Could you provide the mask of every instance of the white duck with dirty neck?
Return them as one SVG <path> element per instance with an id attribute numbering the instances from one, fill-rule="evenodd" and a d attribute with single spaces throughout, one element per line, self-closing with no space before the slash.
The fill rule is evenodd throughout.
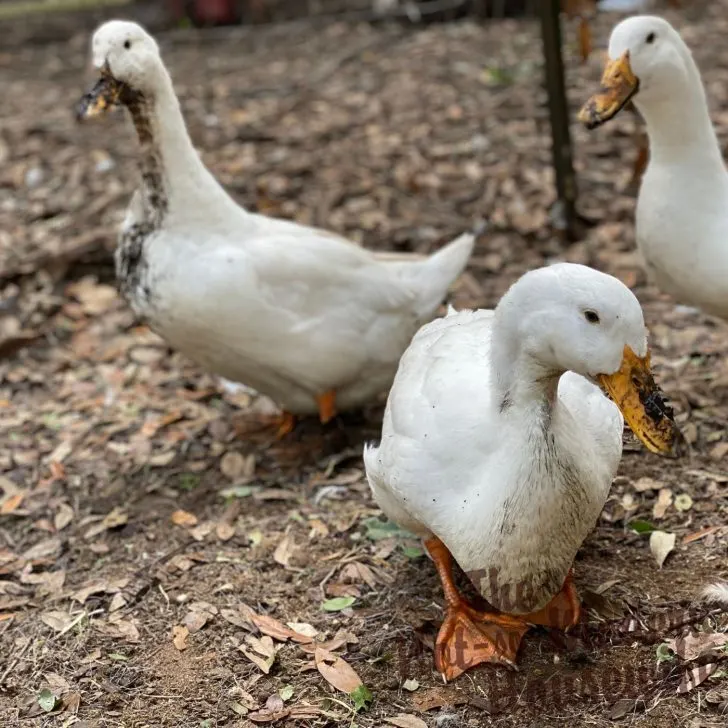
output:
<path id="1" fill-rule="evenodd" d="M 93 39 L 94 65 L 123 85 L 142 149 L 142 185 L 133 198 L 124 223 L 116 256 L 121 286 L 134 309 L 169 343 L 212 372 L 251 387 L 275 400 L 287 413 L 300 414 L 321 413 L 320 398 L 333 392 L 337 411 L 359 407 L 390 387 L 400 357 L 420 324 L 432 318 L 451 284 L 464 268 L 474 245 L 474 236 L 465 234 L 429 257 L 373 253 L 329 232 L 245 211 L 223 190 L 202 162 L 192 144 L 171 81 L 154 39 L 135 23 L 112 21 L 98 28 Z"/>

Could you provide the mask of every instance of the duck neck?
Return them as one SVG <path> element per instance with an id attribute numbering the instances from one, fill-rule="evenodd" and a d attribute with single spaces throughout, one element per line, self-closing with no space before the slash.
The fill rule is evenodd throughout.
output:
<path id="1" fill-rule="evenodd" d="M 543 364 L 528 352 L 523 349 L 518 338 L 513 334 L 506 317 L 499 318 L 497 313 L 493 332 L 491 354 L 494 375 L 492 381 L 494 401 L 502 414 L 514 408 L 526 413 L 533 413 L 534 417 L 549 419 L 557 400 L 558 381 L 562 373 Z"/>
<path id="2" fill-rule="evenodd" d="M 158 224 L 170 213 L 189 221 L 202 211 L 208 216 L 220 208 L 233 207 L 240 210 L 205 167 L 190 138 L 169 76 L 165 72 L 153 97 L 134 92 L 126 103 L 136 131 L 141 149 L 139 164 L 142 178 L 141 195 L 145 218 L 149 223 Z"/>
<path id="3" fill-rule="evenodd" d="M 685 76 L 681 79 L 675 79 L 675 86 L 658 98 L 636 96 L 634 102 L 646 122 L 650 145 L 650 162 L 656 164 L 671 164 L 688 160 L 724 174 L 724 166 L 715 131 L 710 119 L 705 92 L 699 72 L 690 54 L 685 57 Z"/>

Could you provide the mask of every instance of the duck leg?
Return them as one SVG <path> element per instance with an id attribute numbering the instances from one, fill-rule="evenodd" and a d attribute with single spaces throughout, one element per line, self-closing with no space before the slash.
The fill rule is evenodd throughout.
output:
<path id="1" fill-rule="evenodd" d="M 277 418 L 279 423 L 276 435 L 276 439 L 281 439 L 293 431 L 296 424 L 296 416 L 290 412 L 283 411 Z"/>
<path id="2" fill-rule="evenodd" d="M 425 545 L 435 564 L 442 584 L 447 607 L 446 616 L 437 636 L 435 647 L 435 667 L 447 680 L 451 680 L 475 665 L 486 662 L 514 665 L 522 636 L 529 628 L 528 623 L 521 618 L 493 612 L 480 612 L 461 596 L 454 582 L 452 571 L 453 563 L 452 555 L 439 539 L 433 537 L 425 541 Z"/>
<path id="3" fill-rule="evenodd" d="M 323 394 L 315 396 L 318 406 L 320 422 L 324 425 L 336 416 L 336 394 L 335 390 L 329 390 Z"/>
<path id="4" fill-rule="evenodd" d="M 585 63 L 591 55 L 592 47 L 592 36 L 590 24 L 588 18 L 581 16 L 579 19 L 579 40 L 580 58 L 582 63 Z"/>
<path id="5" fill-rule="evenodd" d="M 643 175 L 649 160 L 649 145 L 647 137 L 644 130 L 640 129 L 635 134 L 636 138 L 637 156 L 634 163 L 632 177 L 629 184 L 630 189 L 638 190 Z"/>

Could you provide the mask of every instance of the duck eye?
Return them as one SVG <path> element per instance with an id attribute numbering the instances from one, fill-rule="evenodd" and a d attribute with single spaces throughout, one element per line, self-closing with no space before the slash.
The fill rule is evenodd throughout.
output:
<path id="1" fill-rule="evenodd" d="M 598 324 L 600 321 L 599 315 L 595 311 L 591 310 L 584 311 L 584 316 L 587 321 L 592 324 Z"/>
<path id="2" fill-rule="evenodd" d="M 647 44 L 653 44 L 656 38 L 656 34 L 653 32 L 651 32 L 647 35 L 645 40 Z"/>
<path id="3" fill-rule="evenodd" d="M 125 39 L 124 45 L 123 43 L 125 49 L 127 49 L 127 50 L 131 48 L 131 41 L 127 39 L 126 41 Z"/>

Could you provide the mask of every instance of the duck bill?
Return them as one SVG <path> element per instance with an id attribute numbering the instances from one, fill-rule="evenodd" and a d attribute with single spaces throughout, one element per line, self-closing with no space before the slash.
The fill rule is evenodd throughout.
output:
<path id="1" fill-rule="evenodd" d="M 630 100 L 637 92 L 639 88 L 639 80 L 632 71 L 629 59 L 629 51 L 625 51 L 620 57 L 607 63 L 602 77 L 600 90 L 586 102 L 579 113 L 579 119 L 588 129 L 592 129 L 612 119 Z"/>
<path id="2" fill-rule="evenodd" d="M 650 369 L 649 354 L 645 357 L 640 358 L 626 345 L 619 371 L 608 375 L 602 374 L 597 377 L 601 386 L 612 399 L 621 411 L 626 422 L 634 433 L 650 451 L 660 454 L 670 453 L 680 437 L 680 432 L 673 419 L 673 412 L 665 402 L 664 396 L 655 382 Z"/>
<path id="3" fill-rule="evenodd" d="M 80 121 L 99 116 L 103 114 L 115 106 L 119 104 L 124 87 L 122 83 L 117 81 L 110 75 L 104 73 L 91 90 L 83 96 L 77 106 L 76 115 L 77 120 Z"/>

